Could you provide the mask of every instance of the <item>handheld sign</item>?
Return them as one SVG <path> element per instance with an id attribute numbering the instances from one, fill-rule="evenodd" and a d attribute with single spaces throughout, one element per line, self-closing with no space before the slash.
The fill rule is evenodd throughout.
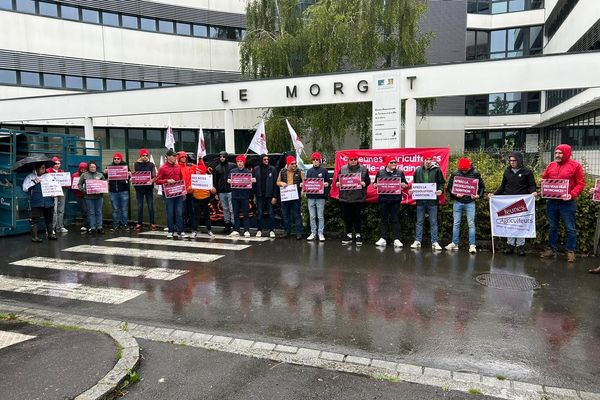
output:
<path id="1" fill-rule="evenodd" d="M 47 178 L 45 180 L 43 176 L 40 179 L 41 183 L 42 197 L 53 197 L 64 196 L 61 185 L 54 179 Z"/>
<path id="2" fill-rule="evenodd" d="M 192 174 L 191 177 L 191 185 L 192 189 L 209 190 L 213 188 L 213 182 L 212 175 L 204 174 Z"/>
<path id="3" fill-rule="evenodd" d="M 600 179 L 596 179 L 595 184 L 593 196 L 593 201 L 600 201 Z"/>
<path id="4" fill-rule="evenodd" d="M 415 200 L 433 200 L 437 199 L 436 190 L 436 183 L 413 183 L 411 188 L 412 190 L 412 198 Z"/>
<path id="5" fill-rule="evenodd" d="M 394 194 L 396 195 L 402 193 L 401 178 L 399 177 L 385 177 L 381 178 L 378 178 L 377 183 L 377 193 L 380 195 Z"/>
<path id="6" fill-rule="evenodd" d="M 131 177 L 131 181 L 134 186 L 141 186 L 150 185 L 152 184 L 152 180 L 151 171 L 135 171 L 137 172 L 133 172 Z"/>
<path id="7" fill-rule="evenodd" d="M 187 191 L 184 180 L 180 180 L 170 184 L 167 183 L 162 185 L 163 194 L 165 198 L 172 198 L 176 197 L 185 196 Z"/>
<path id="8" fill-rule="evenodd" d="M 569 192 L 569 179 L 541 179 L 541 188 L 542 198 L 556 199 L 560 199 L 563 195 L 567 195 Z"/>
<path id="9" fill-rule="evenodd" d="M 295 200 L 299 199 L 298 193 L 297 186 L 296 184 L 291 184 L 280 188 L 280 194 L 282 203 L 283 202 Z"/>
<path id="10" fill-rule="evenodd" d="M 474 178 L 470 178 L 455 176 L 454 179 L 451 192 L 456 195 L 460 194 L 462 195 L 474 197 L 478 194 L 478 186 L 479 180 Z"/>
<path id="11" fill-rule="evenodd" d="M 94 179 L 90 179 L 92 180 L 86 180 L 85 183 L 86 193 L 89 194 L 97 194 L 108 193 L 108 182 L 104 180 Z"/>
<path id="12" fill-rule="evenodd" d="M 343 174 L 339 175 L 340 190 L 343 191 L 351 190 L 362 189 L 361 180 L 361 173 L 351 173 L 349 174 Z"/>
<path id="13" fill-rule="evenodd" d="M 71 189 L 78 190 L 79 190 L 78 186 L 80 178 L 79 176 L 75 176 L 77 177 L 73 177 L 72 183 L 71 185 Z"/>
<path id="14" fill-rule="evenodd" d="M 305 178 L 303 184 L 303 189 L 304 193 L 309 194 L 324 194 L 324 178 Z"/>
<path id="15" fill-rule="evenodd" d="M 53 173 L 53 175 L 54 179 L 58 182 L 61 187 L 70 187 L 71 185 L 71 173 L 69 172 L 56 172 L 58 173 Z"/>
<path id="16" fill-rule="evenodd" d="M 232 189 L 252 189 L 252 173 L 231 173 L 230 177 L 231 181 L 230 185 Z"/>
<path id="17" fill-rule="evenodd" d="M 122 166 L 109 166 L 107 167 L 108 175 L 108 180 L 127 180 L 129 177 L 129 173 L 127 164 Z"/>

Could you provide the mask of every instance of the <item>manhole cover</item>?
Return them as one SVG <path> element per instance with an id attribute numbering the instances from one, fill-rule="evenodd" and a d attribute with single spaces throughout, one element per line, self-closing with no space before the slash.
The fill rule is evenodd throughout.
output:
<path id="1" fill-rule="evenodd" d="M 533 278 L 517 275 L 493 273 L 485 273 L 476 276 L 474 279 L 480 284 L 488 287 L 521 291 L 528 291 L 542 288 L 539 282 Z"/>

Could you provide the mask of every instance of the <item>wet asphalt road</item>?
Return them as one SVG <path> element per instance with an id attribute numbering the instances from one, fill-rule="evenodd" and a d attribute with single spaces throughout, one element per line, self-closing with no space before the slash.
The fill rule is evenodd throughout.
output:
<path id="1" fill-rule="evenodd" d="M 145 294 L 121 304 L 115 305 L 28 294 L 0 291 L 0 300 L 72 313 L 125 320 L 151 325 L 180 328 L 254 339 L 267 338 L 281 342 L 310 343 L 310 347 L 370 355 L 374 357 L 447 369 L 477 372 L 492 376 L 499 374 L 515 380 L 600 392 L 600 277 L 587 274 L 587 269 L 596 265 L 597 259 L 579 258 L 575 266 L 570 266 L 561 258 L 542 262 L 533 254 L 524 258 L 481 252 L 473 256 L 463 252 L 433 254 L 428 248 L 419 251 L 386 249 L 381 251 L 369 243 L 360 247 L 342 246 L 336 241 L 321 243 L 291 240 L 254 242 L 245 250 L 192 249 L 151 244 L 156 237 L 129 233 L 121 235 L 148 239 L 148 244 L 108 242 L 101 237 L 89 238 L 73 231 L 56 242 L 33 245 L 26 236 L 0 239 L 0 247 L 9 250 L 0 262 L 0 274 L 60 282 L 76 282 L 89 285 L 143 290 Z M 39 256 L 145 266 L 159 266 L 190 271 L 173 281 L 120 277 L 108 274 L 46 270 L 8 265 L 10 261 Z M 483 287 L 472 278 L 489 271 L 532 276 L 542 283 L 541 290 L 524 292 Z M 226 256 L 210 263 L 144 259 L 124 255 L 133 249 L 152 249 L 176 252 L 184 251 Z M 68 246 L 92 244 L 123 249 L 123 255 L 105 256 L 60 251 Z M 218 243 L 232 243 L 226 240 L 214 240 Z M 106 234 L 106 239 L 119 235 Z"/>

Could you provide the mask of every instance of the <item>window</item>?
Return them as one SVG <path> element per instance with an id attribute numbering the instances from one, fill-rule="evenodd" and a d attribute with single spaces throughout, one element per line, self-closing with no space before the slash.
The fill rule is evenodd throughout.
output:
<path id="1" fill-rule="evenodd" d="M 504 13 L 508 11 L 508 6 L 507 1 L 503 1 L 495 2 L 492 0 L 492 14 Z"/>
<path id="2" fill-rule="evenodd" d="M 467 43 L 466 54 L 467 60 L 485 59 L 489 58 L 489 32 L 485 31 L 472 31 L 468 30 L 466 37 Z"/>
<path id="3" fill-rule="evenodd" d="M 157 29 L 156 24 L 156 20 L 148 18 L 140 18 L 141 29 L 147 31 L 156 31 Z"/>
<path id="4" fill-rule="evenodd" d="M 183 151 L 195 153 L 197 149 L 197 130 L 181 130 L 181 144 Z"/>
<path id="5" fill-rule="evenodd" d="M 99 11 L 90 9 L 82 8 L 82 19 L 84 22 L 95 23 L 97 24 L 100 23 L 100 15 Z"/>
<path id="6" fill-rule="evenodd" d="M 108 144 L 107 148 L 116 149 L 121 149 L 125 148 L 125 130 L 118 128 L 109 128 L 108 131 L 108 141 L 107 139 Z"/>
<path id="7" fill-rule="evenodd" d="M 73 89 L 83 89 L 83 78 L 79 76 L 65 76 L 65 84 L 66 88 Z"/>
<path id="8" fill-rule="evenodd" d="M 106 79 L 106 90 L 109 91 L 123 90 L 123 82 L 120 80 L 110 79 Z"/>
<path id="9" fill-rule="evenodd" d="M 115 13 L 108 12 L 102 11 L 101 16 L 102 14 L 102 23 L 105 25 L 114 26 L 118 26 L 120 25 L 119 20 L 119 15 Z"/>
<path id="10" fill-rule="evenodd" d="M 513 114 L 540 113 L 540 92 L 516 92 L 512 93 L 496 93 L 487 95 L 467 96 L 465 99 L 465 115 L 470 116 L 503 115 Z"/>
<path id="11" fill-rule="evenodd" d="M 0 84 L 17 84 L 17 73 L 16 71 L 0 69 Z"/>
<path id="12" fill-rule="evenodd" d="M 128 147 L 136 149 L 141 148 L 145 146 L 144 135 L 144 131 L 141 129 L 128 129 L 128 133 L 127 137 L 128 137 L 127 143 Z"/>
<path id="13" fill-rule="evenodd" d="M 465 115 L 470 116 L 486 116 L 488 113 L 488 96 L 482 95 L 476 96 L 467 96 L 465 99 Z"/>
<path id="14" fill-rule="evenodd" d="M 33 0 L 16 0 L 16 10 L 18 11 L 35 14 L 36 10 L 35 9 L 35 1 Z"/>
<path id="15" fill-rule="evenodd" d="M 46 87 L 57 88 L 61 88 L 63 87 L 62 83 L 62 79 L 61 75 L 44 73 L 43 76 L 43 86 Z"/>
<path id="16" fill-rule="evenodd" d="M 504 147 L 507 144 L 511 145 L 516 149 L 524 148 L 526 131 L 522 129 L 517 129 L 515 130 L 499 130 L 487 131 L 483 130 L 465 131 L 465 149 L 473 150 L 478 148 L 491 149 L 495 148 L 496 149 Z"/>
<path id="17" fill-rule="evenodd" d="M 207 26 L 203 25 L 195 25 L 197 24 L 193 25 L 193 35 L 197 37 L 207 37 L 208 35 L 208 30 Z"/>
<path id="18" fill-rule="evenodd" d="M 86 84 L 86 88 L 87 90 L 100 91 L 104 90 L 104 88 L 103 79 L 99 78 L 95 78 L 87 77 L 86 79 L 85 77 Z"/>
<path id="19" fill-rule="evenodd" d="M 164 148 L 164 142 L 162 132 L 162 130 L 158 129 L 146 129 L 146 141 L 145 145 L 148 148 L 155 148 L 160 149 Z"/>
<path id="20" fill-rule="evenodd" d="M 468 0 L 467 5 L 467 13 L 488 14 L 496 14 L 510 12 L 516 12 L 535 9 L 539 9 L 543 8 L 543 0 Z"/>
<path id="21" fill-rule="evenodd" d="M 158 23 L 159 32 L 166 33 L 174 33 L 174 25 L 173 21 L 159 20 Z"/>
<path id="22" fill-rule="evenodd" d="M 182 35 L 191 35 L 191 26 L 190 24 L 177 22 L 176 25 L 176 30 L 177 34 Z"/>
<path id="23" fill-rule="evenodd" d="M 39 3 L 39 14 L 45 16 L 58 17 L 58 5 L 54 3 L 40 2 Z"/>
<path id="24" fill-rule="evenodd" d="M 61 17 L 64 19 L 77 20 L 81 19 L 79 17 L 79 9 L 76 7 L 69 6 L 65 5 L 61 5 L 60 7 L 61 13 Z"/>
<path id="25" fill-rule="evenodd" d="M 125 15 L 121 15 L 122 21 L 122 26 L 126 28 L 138 29 L 139 25 L 139 18 L 135 16 Z"/>
<path id="26" fill-rule="evenodd" d="M 3 9 L 12 10 L 12 0 L 0 0 L 0 9 Z"/>
<path id="27" fill-rule="evenodd" d="M 20 73 L 21 81 L 21 85 L 30 86 L 40 86 L 40 74 L 36 72 L 29 72 L 23 71 Z"/>
<path id="28" fill-rule="evenodd" d="M 541 54 L 543 38 L 542 33 L 542 26 L 527 27 L 496 30 L 490 32 L 484 31 L 467 31 L 466 42 L 466 55 L 468 60 L 489 58 L 494 59 L 519 57 L 531 55 Z"/>
<path id="29" fill-rule="evenodd" d="M 241 33 L 241 29 L 229 27 L 221 27 L 211 26 L 209 30 L 209 35 L 211 38 L 226 39 L 236 40 L 240 39 L 242 35 Z"/>
<path id="30" fill-rule="evenodd" d="M 154 88 L 159 87 L 159 83 L 157 82 L 143 82 L 143 87 L 146 88 Z"/>
<path id="31" fill-rule="evenodd" d="M 125 81 L 125 89 L 127 90 L 136 89 L 140 89 L 141 87 L 141 82 L 137 81 L 131 81 L 127 80 L 129 81 Z"/>

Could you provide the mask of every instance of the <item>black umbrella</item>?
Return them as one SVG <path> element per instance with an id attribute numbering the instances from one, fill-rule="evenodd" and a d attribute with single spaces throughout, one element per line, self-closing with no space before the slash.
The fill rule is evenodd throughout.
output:
<path id="1" fill-rule="evenodd" d="M 12 165 L 12 170 L 16 172 L 29 172 L 33 170 L 39 166 L 43 164 L 47 167 L 52 167 L 56 163 L 52 159 L 47 156 L 42 154 L 37 155 L 29 156 L 15 162 L 13 166 Z"/>

